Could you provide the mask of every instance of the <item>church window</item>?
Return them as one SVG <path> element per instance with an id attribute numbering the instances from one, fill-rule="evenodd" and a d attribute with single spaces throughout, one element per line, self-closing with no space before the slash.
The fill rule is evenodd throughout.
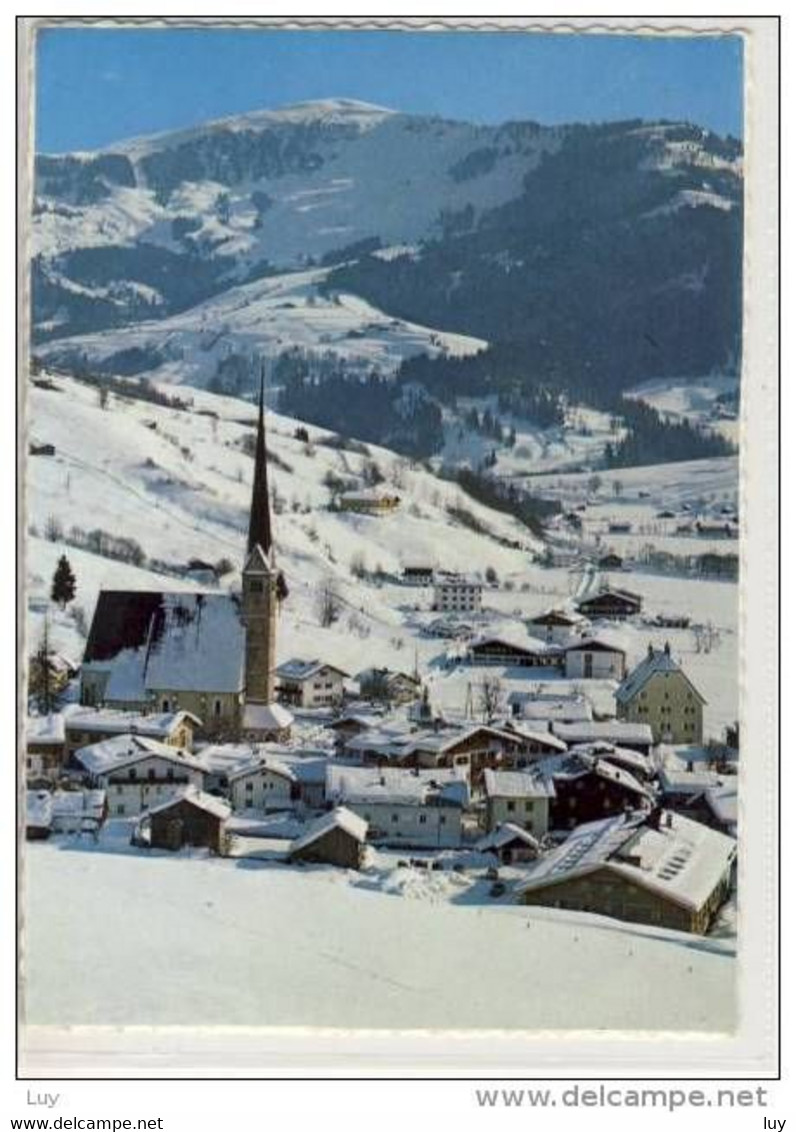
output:
<path id="1" fill-rule="evenodd" d="M 263 583 L 261 579 L 251 579 L 249 582 L 249 592 L 255 594 L 263 594 Z"/>

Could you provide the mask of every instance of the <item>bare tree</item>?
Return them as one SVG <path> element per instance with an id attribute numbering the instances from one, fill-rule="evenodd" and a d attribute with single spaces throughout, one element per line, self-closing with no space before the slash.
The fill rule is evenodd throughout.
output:
<path id="1" fill-rule="evenodd" d="M 334 624 L 339 618 L 342 612 L 343 604 L 335 582 L 332 578 L 327 578 L 320 586 L 317 596 L 317 610 L 319 622 L 322 627 L 328 627 Z"/>
<path id="2" fill-rule="evenodd" d="M 478 705 L 485 722 L 488 721 L 496 715 L 502 705 L 503 697 L 503 687 L 501 679 L 494 675 L 485 675 L 477 687 Z"/>

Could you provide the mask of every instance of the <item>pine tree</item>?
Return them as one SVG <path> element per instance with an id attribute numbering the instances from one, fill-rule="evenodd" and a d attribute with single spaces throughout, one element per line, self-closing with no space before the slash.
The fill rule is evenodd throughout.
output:
<path id="1" fill-rule="evenodd" d="M 66 555 L 62 555 L 59 559 L 53 578 L 51 590 L 51 599 L 59 604 L 63 610 L 66 604 L 74 599 L 76 592 L 76 582 L 74 574 Z"/>

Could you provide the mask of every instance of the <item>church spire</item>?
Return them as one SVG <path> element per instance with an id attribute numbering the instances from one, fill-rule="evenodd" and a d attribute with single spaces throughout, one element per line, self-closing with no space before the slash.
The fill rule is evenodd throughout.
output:
<path id="1" fill-rule="evenodd" d="M 255 463 L 247 547 L 248 555 L 258 544 L 266 557 L 270 557 L 272 546 L 272 534 L 267 472 L 264 417 L 264 364 L 261 371 L 259 410 L 255 451 Z"/>

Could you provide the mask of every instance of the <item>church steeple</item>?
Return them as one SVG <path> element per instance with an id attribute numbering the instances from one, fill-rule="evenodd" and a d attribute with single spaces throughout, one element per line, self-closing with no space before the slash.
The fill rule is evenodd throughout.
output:
<path id="1" fill-rule="evenodd" d="M 272 533 L 267 471 L 267 461 L 265 439 L 264 412 L 264 365 L 261 371 L 259 410 L 255 451 L 255 463 L 247 545 L 247 554 L 251 554 L 252 550 L 259 545 L 267 559 L 271 557 L 272 545 Z"/>

